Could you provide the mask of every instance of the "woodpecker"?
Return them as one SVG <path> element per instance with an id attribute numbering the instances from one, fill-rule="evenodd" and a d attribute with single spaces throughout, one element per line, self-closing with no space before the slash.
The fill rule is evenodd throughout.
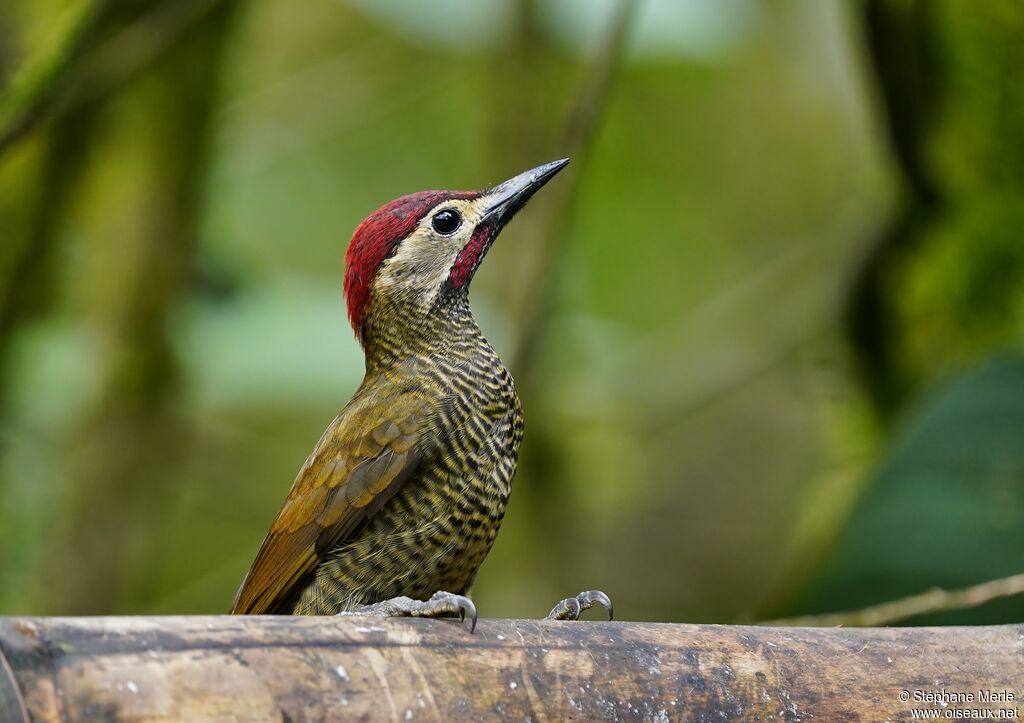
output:
<path id="1" fill-rule="evenodd" d="M 234 600 L 232 614 L 325 614 L 362 613 L 392 616 L 469 616 L 475 628 L 477 612 L 467 593 L 498 532 L 506 508 L 523 434 L 523 414 L 512 376 L 483 335 L 469 308 L 468 289 L 472 278 L 501 230 L 532 196 L 569 162 L 564 159 L 538 166 L 483 192 L 427 191 L 401 197 L 381 207 L 358 226 L 347 248 L 344 290 L 349 320 L 365 355 L 365 377 L 353 397 L 330 424 L 300 470 Z M 581 611 L 598 603 L 611 611 L 611 601 L 600 591 L 588 591 L 559 602 L 548 617 L 577 620 Z"/>

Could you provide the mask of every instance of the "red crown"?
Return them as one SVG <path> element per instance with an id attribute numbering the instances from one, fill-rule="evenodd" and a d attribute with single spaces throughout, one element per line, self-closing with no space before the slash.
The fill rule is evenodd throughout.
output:
<path id="1" fill-rule="evenodd" d="M 401 241 L 413 231 L 421 219 L 432 209 L 444 201 L 476 197 L 478 193 L 451 191 L 423 191 L 398 198 L 384 205 L 368 217 L 357 227 L 346 252 L 346 268 L 344 288 L 349 320 L 357 336 L 361 338 L 361 329 L 369 301 L 370 285 L 384 260 L 394 253 Z"/>

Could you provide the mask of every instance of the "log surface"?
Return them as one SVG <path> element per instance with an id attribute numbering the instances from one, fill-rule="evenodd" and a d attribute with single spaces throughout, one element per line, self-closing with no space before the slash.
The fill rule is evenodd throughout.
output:
<path id="1" fill-rule="evenodd" d="M 483 620 L 473 635 L 458 622 L 351 617 L 215 617 L 0 618 L 0 720 L 63 721 L 123 720 L 134 721 L 505 720 L 881 720 L 910 718 L 912 708 L 949 709 L 1007 709 L 1016 720 L 1024 714 L 1024 627 L 829 629 L 633 623 Z M 917 702 L 917 697 L 940 694 L 1006 693 L 997 702 Z"/>

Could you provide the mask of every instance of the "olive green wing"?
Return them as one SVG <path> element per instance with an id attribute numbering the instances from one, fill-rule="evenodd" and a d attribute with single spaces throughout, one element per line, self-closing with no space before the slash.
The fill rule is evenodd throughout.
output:
<path id="1" fill-rule="evenodd" d="M 415 472 L 431 443 L 430 404 L 415 387 L 396 394 L 359 393 L 327 429 L 295 480 L 233 602 L 231 614 L 251 614 L 287 612 L 281 607 L 293 598 L 298 584 L 312 572 L 325 555 L 352 537 Z"/>

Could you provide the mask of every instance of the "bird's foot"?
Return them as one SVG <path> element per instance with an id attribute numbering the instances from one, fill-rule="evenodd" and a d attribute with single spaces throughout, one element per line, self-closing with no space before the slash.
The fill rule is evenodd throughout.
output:
<path id="1" fill-rule="evenodd" d="M 551 610 L 546 619 L 553 620 L 578 620 L 582 611 L 590 608 L 597 604 L 603 606 L 607 611 L 609 621 L 613 616 L 613 607 L 612 602 L 606 594 L 597 590 L 583 591 L 574 597 L 567 598 L 561 601 Z"/>
<path id="2" fill-rule="evenodd" d="M 427 601 L 417 600 L 403 596 L 393 598 L 376 603 L 358 606 L 351 613 L 389 617 L 442 617 L 457 616 L 464 621 L 468 615 L 471 621 L 471 634 L 475 629 L 478 615 L 474 604 L 468 597 L 438 590 Z"/>

